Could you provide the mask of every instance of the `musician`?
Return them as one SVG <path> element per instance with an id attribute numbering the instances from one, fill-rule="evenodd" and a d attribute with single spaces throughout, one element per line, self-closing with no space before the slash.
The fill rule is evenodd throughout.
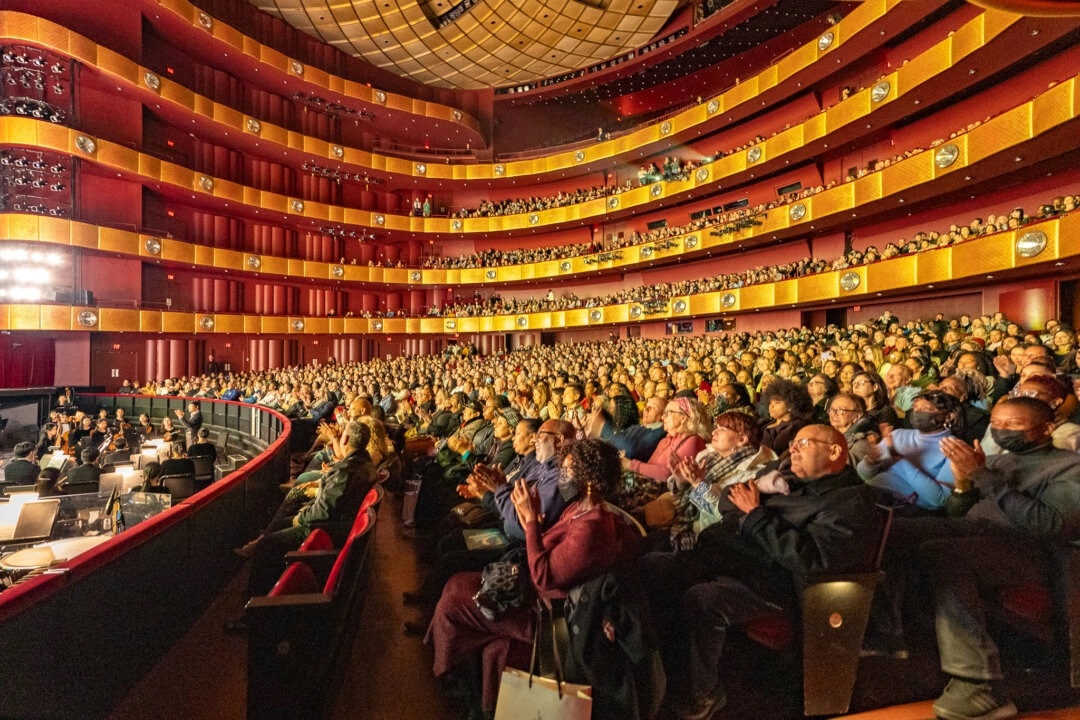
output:
<path id="1" fill-rule="evenodd" d="M 204 456 L 212 458 L 216 461 L 217 455 L 217 448 L 209 441 L 210 431 L 204 427 L 199 429 L 196 440 L 187 450 L 187 456 L 191 458 Z"/>
<path id="2" fill-rule="evenodd" d="M 147 413 L 141 413 L 138 419 L 138 432 L 145 438 L 150 438 L 155 434 L 156 430 Z"/>
<path id="3" fill-rule="evenodd" d="M 57 468 L 51 467 L 47 467 L 39 471 L 35 484 L 35 489 L 39 498 L 55 497 L 65 495 L 62 489 L 59 485 L 60 472 Z"/>
<path id="4" fill-rule="evenodd" d="M 19 442 L 14 448 L 12 460 L 4 468 L 4 483 L 14 485 L 29 485 L 35 482 L 40 469 L 35 461 L 34 446 L 31 442 Z"/>
<path id="5" fill-rule="evenodd" d="M 180 424 L 186 428 L 186 445 L 193 444 L 203 421 L 198 402 L 192 401 L 188 405 L 188 416 L 185 418 L 183 411 L 178 408 L 175 412 Z"/>
<path id="6" fill-rule="evenodd" d="M 68 472 L 65 478 L 65 485 L 78 485 L 98 483 L 103 470 L 98 464 L 100 453 L 97 446 L 82 448 L 79 456 L 80 464 Z"/>
<path id="7" fill-rule="evenodd" d="M 76 417 L 77 424 L 70 432 L 68 440 L 68 444 L 71 449 L 78 447 L 79 442 L 85 437 L 89 437 L 94 429 L 91 417 L 83 415 L 80 419 L 81 412 Z"/>
<path id="8" fill-rule="evenodd" d="M 110 447 L 113 448 L 102 457 L 102 465 L 114 465 L 118 463 L 123 464 L 131 462 L 131 450 L 128 446 L 125 438 L 121 436 L 117 436 Z"/>
<path id="9" fill-rule="evenodd" d="M 171 417 L 165 416 L 162 421 L 160 432 L 163 439 L 167 444 L 175 441 L 182 441 L 182 437 L 180 429 L 175 426 Z"/>
<path id="10" fill-rule="evenodd" d="M 57 403 L 54 410 L 64 416 L 68 416 L 69 417 L 75 415 L 78 409 L 75 405 L 71 403 L 69 396 L 65 394 L 62 394 L 57 397 Z"/>
<path id="11" fill-rule="evenodd" d="M 113 436 L 109 429 L 109 421 L 107 417 L 99 417 L 94 428 L 90 434 L 91 444 L 99 447 L 108 441 Z"/>
<path id="12" fill-rule="evenodd" d="M 171 445 L 171 456 L 161 464 L 163 476 L 174 475 L 195 475 L 195 467 L 193 461 L 187 458 L 184 446 L 181 442 L 176 442 Z"/>
<path id="13" fill-rule="evenodd" d="M 122 408 L 116 408 L 114 420 L 109 424 L 117 432 L 122 434 L 131 428 L 131 423 L 127 421 L 125 410 Z"/>
<path id="14" fill-rule="evenodd" d="M 43 426 L 35 448 L 35 455 L 39 458 L 43 457 L 50 452 L 50 448 L 55 447 L 59 447 L 61 443 L 60 431 L 57 423 L 49 422 Z"/>

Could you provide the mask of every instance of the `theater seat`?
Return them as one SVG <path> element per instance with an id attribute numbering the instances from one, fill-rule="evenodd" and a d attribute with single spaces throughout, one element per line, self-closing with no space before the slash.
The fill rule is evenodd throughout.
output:
<path id="1" fill-rule="evenodd" d="M 314 574 L 308 566 L 300 562 L 294 562 L 289 565 L 286 570 L 278 580 L 268 594 L 269 597 L 275 597 L 317 592 L 318 588 L 317 582 Z"/>
<path id="2" fill-rule="evenodd" d="M 892 522 L 892 510 L 882 507 L 884 520 L 873 571 L 861 573 L 823 573 L 809 576 L 800 598 L 801 612 L 799 617 L 789 614 L 770 615 L 752 621 L 743 627 L 748 638 L 771 650 L 784 653 L 801 653 L 803 675 L 804 715 L 833 715 L 847 713 L 855 681 L 859 656 L 875 590 L 885 576 L 879 569 Z"/>
<path id="3" fill-rule="evenodd" d="M 317 527 L 311 532 L 298 549 L 298 552 L 308 552 L 334 550 L 335 546 L 332 538 L 327 532 Z"/>
<path id="4" fill-rule="evenodd" d="M 1053 548 L 1049 584 L 1031 583 L 1005 588 L 999 592 L 998 603 L 990 608 L 991 614 L 997 619 L 1048 646 L 1070 664 L 1070 683 L 1073 688 L 1080 688 L 1080 548 L 1068 546 Z"/>

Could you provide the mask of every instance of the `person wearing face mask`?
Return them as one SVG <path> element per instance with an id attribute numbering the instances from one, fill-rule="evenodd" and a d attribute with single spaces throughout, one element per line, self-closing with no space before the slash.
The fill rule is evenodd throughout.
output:
<path id="1" fill-rule="evenodd" d="M 1014 397 L 1028 397 L 1047 404 L 1054 413 L 1054 425 L 1051 435 L 1053 447 L 1075 453 L 1080 451 L 1080 425 L 1070 421 L 1067 417 L 1060 417 L 1064 402 L 1069 394 L 1067 386 L 1058 377 L 1048 374 L 1034 374 L 1020 381 L 1009 394 Z M 981 449 L 988 456 L 995 455 L 1010 449 L 999 444 L 989 429 L 982 438 Z"/>
<path id="2" fill-rule="evenodd" d="M 954 437 L 953 429 L 962 423 L 963 416 L 959 401 L 953 396 L 938 390 L 922 392 L 914 398 L 906 419 L 912 428 L 894 430 L 887 434 L 857 466 L 858 475 L 870 485 L 886 491 L 908 504 L 924 510 L 937 510 L 943 506 L 954 486 L 952 469 L 940 447 L 942 439 Z"/>
<path id="3" fill-rule="evenodd" d="M 945 505 L 949 517 L 898 518 L 889 539 L 918 546 L 918 570 L 928 581 L 934 596 L 937 642 L 943 670 L 952 678 L 932 708 L 942 720 L 988 717 L 1005 719 L 1018 714 L 1004 687 L 1000 655 L 986 625 L 983 597 L 997 595 L 1002 588 L 1034 582 L 1047 584 L 1053 572 L 1048 548 L 1080 540 L 1080 456 L 1054 447 L 1050 439 L 1055 419 L 1050 406 L 1033 397 L 1006 397 L 991 410 L 990 431 L 999 446 L 1010 449 L 1006 454 L 987 457 L 979 450 L 955 438 L 942 439 L 941 448 L 951 465 L 957 486 Z"/>

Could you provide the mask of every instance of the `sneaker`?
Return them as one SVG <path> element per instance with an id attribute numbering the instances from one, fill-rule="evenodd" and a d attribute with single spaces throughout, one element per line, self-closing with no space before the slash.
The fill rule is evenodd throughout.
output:
<path id="1" fill-rule="evenodd" d="M 936 716 L 942 720 L 1003 720 L 1014 717 L 1019 713 L 1014 703 L 1009 699 L 989 681 L 977 682 L 956 678 L 952 678 L 932 708 Z"/>

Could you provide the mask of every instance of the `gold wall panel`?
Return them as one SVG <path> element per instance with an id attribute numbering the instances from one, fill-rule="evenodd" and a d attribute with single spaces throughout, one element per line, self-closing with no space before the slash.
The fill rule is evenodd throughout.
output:
<path id="1" fill-rule="evenodd" d="M 789 279 L 774 284 L 774 305 L 779 306 L 785 304 L 794 304 L 799 302 L 799 279 Z"/>
<path id="2" fill-rule="evenodd" d="M 40 308 L 40 330 L 65 331 L 80 327 L 82 327 L 72 321 L 77 314 L 68 306 L 54 305 L 42 305 Z"/>
<path id="3" fill-rule="evenodd" d="M 818 52 L 816 45 L 816 37 L 814 42 L 802 45 L 786 56 L 779 61 L 777 74 L 778 78 L 787 78 L 801 71 L 812 64 L 817 60 Z"/>
<path id="4" fill-rule="evenodd" d="M 533 313 L 528 315 L 529 320 L 528 327 L 531 330 L 544 330 L 559 326 L 554 324 L 553 313 Z"/>
<path id="5" fill-rule="evenodd" d="M 836 297 L 838 290 L 838 272 L 827 272 L 794 279 L 797 289 L 796 296 L 798 302 L 809 302 Z M 777 302 L 781 301 L 778 294 Z"/>
<path id="6" fill-rule="evenodd" d="M 102 141 L 98 144 L 96 158 L 99 163 L 128 171 L 134 173 L 138 173 L 139 161 L 139 153 L 134 150 L 108 142 Z M 177 183 L 188 189 L 191 185 L 192 172 L 184 170 L 184 181 Z"/>
<path id="7" fill-rule="evenodd" d="M 261 327 L 260 332 L 263 334 L 287 334 L 289 331 L 289 318 L 284 316 L 259 316 L 260 323 Z"/>
<path id="8" fill-rule="evenodd" d="M 188 313 L 167 311 L 162 313 L 162 332 L 171 333 L 178 333 L 193 334 L 195 326 L 195 317 L 194 313 Z"/>
<path id="9" fill-rule="evenodd" d="M 1036 97 L 1033 101 L 1032 122 L 1032 133 L 1036 136 L 1070 120 L 1074 117 L 1077 105 L 1076 93 L 1078 84 L 1075 76 Z"/>
<path id="10" fill-rule="evenodd" d="M 970 133 L 968 139 L 968 166 L 984 159 L 990 157 L 1006 148 L 1030 138 L 1032 125 L 1031 117 L 1032 103 L 1027 103 L 1007 111 L 983 124 Z"/>
<path id="11" fill-rule="evenodd" d="M 952 247 L 954 278 L 973 277 L 986 273 L 1012 268 L 1014 263 L 1013 237 L 1011 233 L 998 233 L 978 239 L 976 242 L 958 244 Z"/>
<path id="12" fill-rule="evenodd" d="M 174 240 L 169 240 L 162 243 L 161 258 L 166 260 L 190 264 L 194 263 L 194 245 Z"/>
<path id="13" fill-rule="evenodd" d="M 7 306 L 8 310 L 8 322 L 7 327 L 12 330 L 39 330 L 40 318 L 39 306 L 31 305 L 14 304 Z"/>
<path id="14" fill-rule="evenodd" d="M 448 326 L 446 331 L 456 333 L 466 333 L 479 332 L 480 328 L 480 318 L 474 317 L 464 317 L 460 318 L 457 318 L 456 329 L 451 330 Z"/>
<path id="15" fill-rule="evenodd" d="M 139 324 L 138 329 L 142 332 L 161 332 L 162 324 L 162 318 L 161 313 L 156 311 L 139 310 Z"/>
<path id="16" fill-rule="evenodd" d="M 969 22 L 962 25 L 954 31 L 951 37 L 951 53 L 954 58 L 962 58 L 981 49 L 984 44 L 984 26 L 982 22 Z"/>
<path id="17" fill-rule="evenodd" d="M 260 272 L 283 276 L 288 274 L 289 265 L 286 258 L 265 255 L 261 256 L 262 262 Z M 239 255 L 243 258 L 241 253 L 235 253 Z"/>
<path id="18" fill-rule="evenodd" d="M 553 327 L 578 327 L 587 326 L 589 323 L 588 317 L 589 309 L 582 308 L 563 311 L 560 313 L 553 313 Z M 562 323 L 558 322 L 558 315 L 562 314 Z"/>
<path id="19" fill-rule="evenodd" d="M 721 311 L 720 298 L 721 292 L 709 292 L 689 296 L 689 311 L 691 315 L 697 315 L 711 313 L 716 313 Z M 628 305 L 620 305 L 619 308 L 624 308 L 628 312 Z M 619 321 L 626 321 L 626 317 Z"/>
<path id="20" fill-rule="evenodd" d="M 399 318 L 388 318 L 383 320 L 383 332 L 388 334 L 390 333 L 401 334 L 407 332 L 407 325 L 405 319 Z"/>
<path id="21" fill-rule="evenodd" d="M 883 292 L 889 290 L 916 287 L 918 283 L 918 263 L 917 258 L 922 256 L 913 254 L 897 256 L 886 262 L 877 262 L 865 266 L 865 286 L 862 290 L 867 293 Z"/>
<path id="22" fill-rule="evenodd" d="M 892 88 L 886 99 L 879 104 L 888 103 L 904 93 L 924 83 L 929 79 L 950 68 L 952 48 L 950 41 L 946 40 L 938 43 L 912 58 L 889 77 Z"/>
<path id="23" fill-rule="evenodd" d="M 215 248 L 204 245 L 194 244 L 193 247 L 195 264 L 206 267 L 215 267 L 232 269 L 233 265 L 228 264 L 227 258 L 222 259 L 220 266 L 215 258 L 216 253 Z M 216 251 L 223 253 L 228 251 Z"/>
<path id="24" fill-rule="evenodd" d="M 500 315 L 489 318 L 490 322 L 490 330 L 496 332 L 513 332 L 515 329 L 515 315 Z"/>
<path id="25" fill-rule="evenodd" d="M 36 239 L 43 242 L 63 244 L 71 244 L 71 232 L 72 226 L 71 222 L 63 219 L 48 217 L 41 217 L 38 226 Z M 0 238 L 6 237 L 0 233 Z"/>
<path id="26" fill-rule="evenodd" d="M 161 176 L 161 169 L 162 161 L 158 158 L 144 154 L 140 154 L 138 158 L 138 173 L 144 177 L 157 178 Z"/>
<path id="27" fill-rule="evenodd" d="M 831 131 L 835 131 L 862 117 L 866 116 L 870 111 L 870 93 L 868 89 L 854 94 L 846 100 L 830 107 L 825 112 L 827 128 Z"/>
<path id="28" fill-rule="evenodd" d="M 39 239 L 40 233 L 40 226 L 37 216 L 31 215 L 5 215 L 0 217 L 4 217 L 7 224 L 5 238 L 25 240 L 35 240 Z"/>
<path id="29" fill-rule="evenodd" d="M 262 316 L 254 315 L 243 315 L 244 325 L 244 330 L 246 334 L 259 334 L 262 330 Z"/>
<path id="30" fill-rule="evenodd" d="M 140 311 L 136 309 L 108 308 L 100 308 L 98 312 L 99 316 L 99 325 L 97 329 L 104 331 L 132 332 L 140 330 Z"/>
<path id="31" fill-rule="evenodd" d="M 230 333 L 239 334 L 245 332 L 245 319 L 244 315 L 236 314 L 214 314 L 215 324 L 215 331 L 222 333 Z"/>
<path id="32" fill-rule="evenodd" d="M 758 85 L 756 76 L 745 79 L 725 92 L 726 104 L 727 108 L 732 108 L 744 102 L 747 102 L 757 97 L 758 91 Z"/>
<path id="33" fill-rule="evenodd" d="M 309 334 L 317 334 L 324 335 L 329 333 L 330 329 L 330 323 L 328 318 L 324 317 L 307 317 L 305 320 L 305 331 Z"/>
<path id="34" fill-rule="evenodd" d="M 871 177 L 867 176 L 857 181 L 835 186 L 828 190 L 801 201 L 808 209 L 807 216 L 800 222 L 804 224 L 823 219 L 835 213 L 850 210 L 855 204 L 855 196 L 859 189 L 859 183 Z M 790 205 L 779 209 L 785 211 L 790 209 Z"/>
<path id="35" fill-rule="evenodd" d="M 420 322 L 420 332 L 427 334 L 435 334 L 442 333 L 444 329 L 444 322 L 442 318 L 422 318 Z"/>
<path id="36" fill-rule="evenodd" d="M 802 125 L 797 125 L 781 132 L 775 136 L 766 140 L 765 145 L 766 152 L 764 152 L 764 157 L 775 157 L 779 155 L 801 147 L 803 146 Z"/>
<path id="37" fill-rule="evenodd" d="M 1072 212 L 1054 221 L 1059 225 L 1057 233 L 1061 239 L 1058 248 L 1059 256 L 1063 258 L 1080 255 L 1080 242 L 1076 242 L 1076 238 L 1080 238 L 1080 213 Z"/>
<path id="38" fill-rule="evenodd" d="M 934 176 L 934 161 L 932 152 L 923 152 L 905 161 L 889 166 L 886 172 L 881 173 L 883 198 L 900 193 L 913 187 L 931 181 Z"/>
<path id="39" fill-rule="evenodd" d="M 403 284 L 407 282 L 409 275 L 409 270 L 404 268 L 385 268 L 383 272 L 383 280 L 388 283 Z"/>

